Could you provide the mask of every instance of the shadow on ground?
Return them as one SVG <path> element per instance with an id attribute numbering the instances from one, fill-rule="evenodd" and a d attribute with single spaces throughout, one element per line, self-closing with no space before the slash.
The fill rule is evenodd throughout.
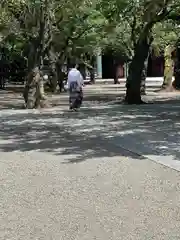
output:
<path id="1" fill-rule="evenodd" d="M 80 112 L 76 113 L 51 109 L 40 111 L 36 110 L 32 111 L 22 110 L 1 113 L 0 140 L 0 150 L 4 152 L 11 152 L 18 151 L 23 152 L 32 151 L 45 152 L 65 157 L 67 163 L 79 162 L 94 158 L 98 159 L 103 157 L 124 156 L 136 159 L 143 159 L 148 155 L 173 156 L 173 159 L 180 160 L 180 110 L 179 101 L 175 100 L 170 100 L 169 104 L 165 103 L 136 106 L 121 105 L 115 104 L 102 104 L 85 106 Z"/>
<path id="2" fill-rule="evenodd" d="M 0 91 L 0 110 L 5 109 L 22 109 L 24 105 L 24 101 L 22 91 L 18 93 L 18 90 L 14 92 L 7 90 L 2 90 L 4 91 Z M 124 97 L 124 93 L 119 92 L 107 93 L 105 94 L 103 91 L 95 93 L 95 92 L 88 89 L 86 89 L 85 95 L 84 102 L 90 102 L 88 101 L 95 102 L 109 102 L 115 100 L 120 97 L 121 99 Z M 68 102 L 68 94 L 63 92 L 62 93 L 58 93 L 54 94 L 50 93 L 47 94 L 47 102 L 51 107 L 58 106 L 67 106 Z"/>

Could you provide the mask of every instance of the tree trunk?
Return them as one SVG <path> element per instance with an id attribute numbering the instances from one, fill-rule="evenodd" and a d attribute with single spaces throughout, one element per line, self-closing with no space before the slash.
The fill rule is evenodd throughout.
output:
<path id="1" fill-rule="evenodd" d="M 65 79 L 65 75 L 63 71 L 62 70 L 62 65 L 60 60 L 59 59 L 56 63 L 56 68 L 57 80 L 59 87 L 60 94 L 63 90 L 64 86 L 63 82 Z"/>
<path id="2" fill-rule="evenodd" d="M 91 66 L 93 67 L 89 69 L 90 75 L 90 82 L 93 84 L 95 84 L 95 72 L 94 65 L 95 61 L 94 56 L 92 56 L 90 62 Z"/>
<path id="3" fill-rule="evenodd" d="M 113 69 L 114 75 L 114 84 L 118 84 L 119 83 L 118 79 L 119 81 L 118 70 L 118 64 L 114 63 Z"/>
<path id="4" fill-rule="evenodd" d="M 55 93 L 57 89 L 58 82 L 57 81 L 57 75 L 56 70 L 53 69 L 52 72 L 52 74 L 50 78 L 51 89 L 53 93 Z"/>
<path id="5" fill-rule="evenodd" d="M 44 91 L 43 78 L 38 67 L 35 67 L 29 74 L 26 82 L 23 96 L 24 96 L 25 103 L 25 107 L 29 109 L 37 108 L 39 107 L 43 107 L 44 105 L 45 96 L 44 95 Z"/>
<path id="6" fill-rule="evenodd" d="M 148 66 L 149 54 L 148 52 L 148 56 L 146 60 L 145 59 L 144 67 L 142 72 L 141 83 L 141 95 L 146 95 L 146 81 Z"/>
<path id="7" fill-rule="evenodd" d="M 50 72 L 49 81 L 49 85 L 51 92 L 55 93 L 57 89 L 58 81 L 57 73 L 56 64 L 52 63 L 54 64 L 51 64 L 50 68 L 51 68 Z"/>
<path id="8" fill-rule="evenodd" d="M 80 63 L 82 64 L 79 64 L 78 70 L 79 70 L 84 80 L 86 80 L 86 68 L 84 63 Z"/>
<path id="9" fill-rule="evenodd" d="M 164 79 L 163 83 L 162 88 L 167 90 L 171 90 L 172 85 L 173 69 L 174 62 L 172 58 L 172 48 L 169 44 L 168 46 L 166 46 L 164 54 L 165 65 L 164 66 Z"/>
<path id="10" fill-rule="evenodd" d="M 179 44 L 176 49 L 176 55 L 175 70 L 175 80 L 173 84 L 174 88 L 179 90 L 180 88 L 180 51 Z"/>
<path id="11" fill-rule="evenodd" d="M 148 56 L 149 50 L 152 40 L 153 39 L 149 39 L 148 34 L 149 36 L 149 30 L 151 29 L 146 29 L 146 31 L 143 31 L 143 34 L 140 38 L 136 46 L 134 56 L 131 63 L 130 63 L 128 76 L 126 86 L 127 90 L 126 91 L 126 96 L 125 101 L 129 104 L 139 104 L 143 103 L 141 99 L 141 84 L 142 74 L 144 66 L 145 60 L 146 60 Z"/>
<path id="12" fill-rule="evenodd" d="M 30 45 L 30 49 L 28 59 L 28 71 L 26 85 L 25 83 L 24 96 L 25 104 L 26 108 L 35 108 L 44 106 L 44 105 L 43 101 L 46 99 L 44 93 L 44 87 L 43 76 L 41 72 L 40 73 L 40 69 L 43 63 L 43 55 L 45 46 L 45 39 L 47 28 L 47 14 L 46 14 L 48 10 L 48 2 L 49 1 L 45 0 L 45 2 L 41 2 L 40 11 L 39 31 L 38 34 L 37 38 L 33 39 Z"/>
<path id="13" fill-rule="evenodd" d="M 5 90 L 5 80 L 4 76 L 0 76 L 0 88 L 1 90 Z"/>
<path id="14" fill-rule="evenodd" d="M 50 65 L 50 77 L 49 79 L 50 89 L 52 92 L 56 92 L 58 83 L 57 71 L 56 64 L 56 57 L 52 50 L 53 49 L 48 49 L 49 67 Z"/>
<path id="15" fill-rule="evenodd" d="M 94 68 L 93 68 L 89 70 L 90 74 L 90 82 L 93 84 L 95 84 L 95 73 Z"/>

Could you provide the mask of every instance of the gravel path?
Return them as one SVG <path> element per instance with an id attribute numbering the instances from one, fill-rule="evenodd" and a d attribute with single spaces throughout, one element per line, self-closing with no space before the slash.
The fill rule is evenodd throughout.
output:
<path id="1" fill-rule="evenodd" d="M 70 113 L 65 108 L 65 104 L 52 109 L 34 110 L 4 110 L 0 112 L 0 166 L 1 170 L 0 177 L 1 181 L 0 190 L 0 239 L 7 240 L 61 240 L 111 240 L 143 240 L 150 239 L 161 240 L 180 240 L 180 206 L 179 191 L 180 173 L 171 168 L 179 170 L 179 105 L 175 98 L 173 103 L 147 105 L 141 106 L 128 106 L 116 104 L 110 104 L 91 102 L 86 101 L 80 113 Z M 155 157 L 161 157 L 161 165 L 156 163 Z M 168 168 L 162 165 L 168 166 L 166 158 L 170 163 Z"/>

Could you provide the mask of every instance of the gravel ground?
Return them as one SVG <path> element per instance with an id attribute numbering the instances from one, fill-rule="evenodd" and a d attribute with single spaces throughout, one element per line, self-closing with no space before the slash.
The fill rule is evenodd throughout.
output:
<path id="1" fill-rule="evenodd" d="M 33 110 L 1 110 L 0 115 L 0 166 L 1 170 L 0 177 L 1 181 L 0 190 L 0 239 L 7 240 L 42 240 L 90 240 L 94 239 L 99 240 L 143 240 L 150 239 L 161 240 L 180 240 L 180 202 L 179 191 L 180 173 L 171 168 L 179 170 L 179 111 L 178 96 L 173 96 L 165 103 L 140 106 L 129 106 L 110 103 L 85 101 L 82 110 L 78 113 L 71 113 L 67 111 L 67 97 L 62 98 L 61 105 L 51 109 Z M 160 164 L 156 164 L 158 156 L 162 159 Z"/>

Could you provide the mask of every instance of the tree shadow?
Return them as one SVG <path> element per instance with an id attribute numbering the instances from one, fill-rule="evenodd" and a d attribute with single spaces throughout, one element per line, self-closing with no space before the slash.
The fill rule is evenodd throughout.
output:
<path id="1" fill-rule="evenodd" d="M 69 163 L 80 162 L 94 158 L 99 159 L 105 157 L 123 156 L 141 160 L 151 156 L 170 157 L 174 160 L 179 161 L 180 157 L 180 125 L 179 121 L 180 117 L 180 110 L 179 101 L 174 100 L 168 103 L 136 106 L 106 104 L 92 105 L 89 107 L 85 107 L 79 112 L 69 112 L 56 109 L 42 110 L 41 112 L 37 110 L 19 110 L 1 113 L 0 144 L 0 150 L 6 152 L 28 152 L 28 151 L 48 153 L 62 156 L 64 163 Z"/>

